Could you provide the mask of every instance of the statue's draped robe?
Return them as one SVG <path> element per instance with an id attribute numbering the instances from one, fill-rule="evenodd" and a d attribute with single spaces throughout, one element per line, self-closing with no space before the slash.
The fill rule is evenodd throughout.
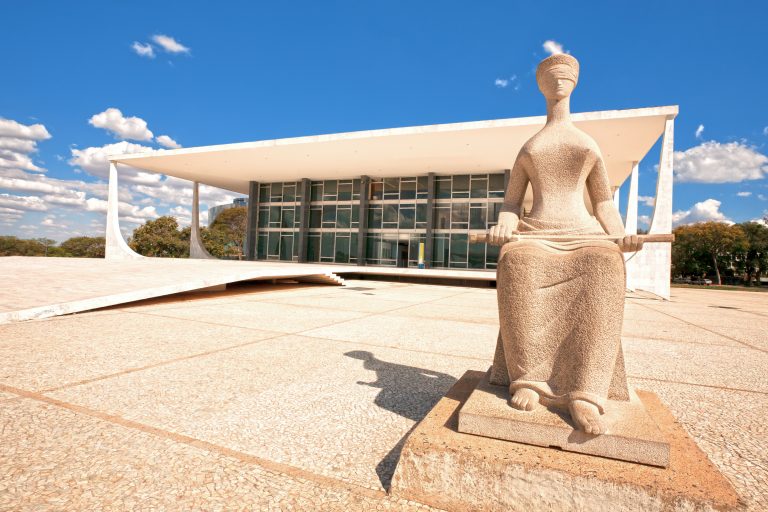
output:
<path id="1" fill-rule="evenodd" d="M 491 380 L 498 384 L 509 384 L 511 392 L 523 387 L 533 389 L 552 404 L 565 406 L 570 400 L 579 399 L 595 404 L 602 413 L 606 398 L 614 400 L 628 400 L 628 395 L 621 342 L 625 285 L 625 271 L 623 255 L 615 242 L 601 240 L 570 242 L 559 242 L 526 240 L 504 244 L 500 252 L 497 271 L 497 285 L 500 319 L 500 332 Z M 606 234 L 593 216 L 587 225 L 563 225 L 530 218 L 520 219 L 518 231 L 540 234 L 567 235 Z"/>

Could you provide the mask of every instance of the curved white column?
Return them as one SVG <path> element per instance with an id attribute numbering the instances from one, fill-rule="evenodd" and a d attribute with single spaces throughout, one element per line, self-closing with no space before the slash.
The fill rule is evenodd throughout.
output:
<path id="1" fill-rule="evenodd" d="M 638 208 L 638 184 L 639 162 L 635 162 L 632 169 L 630 181 L 630 186 L 627 203 L 625 227 L 625 233 L 629 235 L 637 234 Z"/>
<path id="2" fill-rule="evenodd" d="M 115 162 L 109 162 L 108 198 L 105 242 L 105 260 L 120 260 L 141 259 L 145 257 L 137 253 L 130 248 L 124 239 L 120 230 L 119 221 L 118 173 Z"/>
<path id="3" fill-rule="evenodd" d="M 191 222 L 190 245 L 189 258 L 194 259 L 217 259 L 206 250 L 200 236 L 199 217 L 199 183 L 194 181 L 193 186 L 192 211 Z"/>
<path id="4" fill-rule="evenodd" d="M 671 260 L 671 243 L 649 243 L 644 245 L 643 249 L 627 260 L 627 288 L 647 291 L 669 301 L 670 296 Z M 674 118 L 669 116 L 665 122 L 665 128 L 661 148 L 654 209 L 649 231 L 652 234 L 660 234 L 671 233 L 672 223 L 673 158 L 674 142 Z"/>

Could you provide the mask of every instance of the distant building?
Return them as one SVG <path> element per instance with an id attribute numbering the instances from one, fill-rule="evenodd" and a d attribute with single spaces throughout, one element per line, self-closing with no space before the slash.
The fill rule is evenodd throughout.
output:
<path id="1" fill-rule="evenodd" d="M 214 206 L 208 209 L 208 226 L 212 225 L 218 215 L 223 211 L 230 208 L 237 207 L 247 207 L 248 203 L 247 198 L 235 198 L 232 203 Z"/>

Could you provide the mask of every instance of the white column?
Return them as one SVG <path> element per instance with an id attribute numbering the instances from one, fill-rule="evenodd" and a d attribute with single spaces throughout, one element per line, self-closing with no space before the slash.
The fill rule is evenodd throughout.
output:
<path id="1" fill-rule="evenodd" d="M 668 301 L 670 297 L 671 257 L 671 243 L 647 243 L 642 250 L 626 261 L 627 274 L 627 288 L 648 291 Z M 649 233 L 671 233 L 672 225 L 673 154 L 674 150 L 674 118 L 670 116 L 665 122 L 658 172 L 655 202 Z"/>
<path id="2" fill-rule="evenodd" d="M 193 186 L 192 211 L 191 220 L 190 247 L 189 257 L 192 259 L 217 259 L 205 249 L 200 236 L 199 217 L 199 183 L 194 181 Z"/>
<path id="3" fill-rule="evenodd" d="M 615 207 L 619 212 L 620 210 L 620 186 L 619 188 L 618 186 L 614 188 L 613 195 L 613 199 Z"/>
<path id="4" fill-rule="evenodd" d="M 627 203 L 625 227 L 625 234 L 632 235 L 637 234 L 638 198 L 638 184 L 639 162 L 634 162 L 631 174 L 630 182 L 630 186 Z"/>
<path id="5" fill-rule="evenodd" d="M 107 207 L 105 257 L 106 260 L 121 260 L 140 259 L 145 257 L 133 251 L 128 245 L 124 239 L 120 230 L 119 221 L 118 173 L 115 162 L 109 162 L 108 202 Z"/>

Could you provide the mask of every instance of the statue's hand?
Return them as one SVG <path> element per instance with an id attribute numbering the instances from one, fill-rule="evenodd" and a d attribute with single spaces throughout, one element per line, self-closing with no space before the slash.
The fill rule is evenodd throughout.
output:
<path id="1" fill-rule="evenodd" d="M 500 212 L 497 225 L 493 226 L 488 233 L 488 243 L 492 245 L 503 245 L 514 235 L 519 219 L 515 213 L 509 212 Z"/>
<path id="2" fill-rule="evenodd" d="M 619 249 L 623 252 L 635 252 L 641 250 L 643 246 L 643 241 L 636 235 L 627 235 L 622 239 L 618 241 Z"/>

